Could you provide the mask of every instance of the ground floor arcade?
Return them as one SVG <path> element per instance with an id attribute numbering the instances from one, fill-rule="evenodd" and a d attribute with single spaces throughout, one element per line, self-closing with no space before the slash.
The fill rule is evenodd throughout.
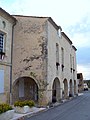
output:
<path id="1" fill-rule="evenodd" d="M 50 91 L 48 90 L 46 89 L 48 88 L 42 89 L 40 89 L 40 87 L 37 81 L 34 79 L 30 77 L 23 77 L 25 76 L 21 77 L 14 81 L 12 88 L 13 88 L 12 91 L 12 98 L 13 104 L 15 101 L 22 100 L 33 100 L 37 103 L 43 102 L 41 103 L 43 104 L 47 103 L 46 104 L 49 102 L 54 102 L 59 101 L 63 99 L 68 99 L 66 98 L 71 97 L 75 95 L 76 93 L 77 95 L 77 89 L 76 80 L 74 80 L 74 81 L 70 79 L 69 81 L 66 79 L 63 80 L 63 82 L 56 77 L 53 81 L 52 87 Z M 51 92 L 50 93 L 49 95 L 50 99 L 46 100 L 48 98 L 47 94 L 48 96 L 47 92 Z"/>

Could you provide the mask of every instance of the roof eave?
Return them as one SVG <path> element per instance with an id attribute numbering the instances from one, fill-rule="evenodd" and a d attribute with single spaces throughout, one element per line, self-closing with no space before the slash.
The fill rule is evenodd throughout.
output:
<path id="1" fill-rule="evenodd" d="M 72 44 L 72 42 L 67 35 L 63 32 L 60 33 L 67 39 L 70 44 Z"/>
<path id="2" fill-rule="evenodd" d="M 55 23 L 51 17 L 48 17 L 48 21 L 53 25 L 56 30 L 59 30 L 59 28 L 62 32 L 62 30 L 61 26 L 59 26 Z"/>
<path id="3" fill-rule="evenodd" d="M 77 51 L 76 47 L 74 45 L 71 47 L 73 47 L 75 51 Z"/>
<path id="4" fill-rule="evenodd" d="M 0 7 L 0 11 L 2 12 L 12 19 L 12 20 L 14 24 L 17 20 L 11 15 L 3 9 Z"/>

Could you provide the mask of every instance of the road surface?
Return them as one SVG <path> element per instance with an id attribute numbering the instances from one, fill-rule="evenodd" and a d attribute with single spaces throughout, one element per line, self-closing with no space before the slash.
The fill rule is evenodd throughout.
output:
<path id="1" fill-rule="evenodd" d="M 90 91 L 87 92 L 86 90 L 83 95 L 77 97 L 72 100 L 69 101 L 58 106 L 48 110 L 44 112 L 38 113 L 37 115 L 30 117 L 26 117 L 25 120 L 90 120 Z"/>

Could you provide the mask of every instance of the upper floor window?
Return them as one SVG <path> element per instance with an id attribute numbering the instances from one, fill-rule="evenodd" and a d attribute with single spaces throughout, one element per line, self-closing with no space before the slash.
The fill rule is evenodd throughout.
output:
<path id="1" fill-rule="evenodd" d="M 61 48 L 61 58 L 62 68 L 62 72 L 64 68 L 64 50 L 65 49 Z"/>
<path id="2" fill-rule="evenodd" d="M 70 67 L 72 73 L 72 55 L 70 53 Z"/>
<path id="3" fill-rule="evenodd" d="M 59 46 L 56 42 L 56 62 L 60 63 L 59 62 Z"/>
<path id="4" fill-rule="evenodd" d="M 61 54 L 62 60 L 62 64 L 64 64 L 64 50 L 65 49 L 61 48 Z"/>
<path id="5" fill-rule="evenodd" d="M 6 26 L 6 22 L 4 21 L 2 21 L 3 27 L 4 29 Z"/>
<path id="6" fill-rule="evenodd" d="M 61 38 L 61 30 L 59 28 L 57 32 L 59 37 Z"/>
<path id="7" fill-rule="evenodd" d="M 3 51 L 4 47 L 4 44 L 3 46 L 4 42 L 4 34 L 2 33 L 0 33 L 0 51 Z"/>
<path id="8" fill-rule="evenodd" d="M 0 59 L 3 59 L 5 54 L 4 51 L 4 34 L 2 33 L 0 33 Z"/>
<path id="9" fill-rule="evenodd" d="M 56 42 L 56 65 L 57 71 L 59 66 L 60 65 L 59 62 L 59 46 Z"/>
<path id="10" fill-rule="evenodd" d="M 73 71 L 75 68 L 75 63 L 74 65 L 75 60 L 74 62 L 74 57 L 72 57 L 73 63 Z"/>

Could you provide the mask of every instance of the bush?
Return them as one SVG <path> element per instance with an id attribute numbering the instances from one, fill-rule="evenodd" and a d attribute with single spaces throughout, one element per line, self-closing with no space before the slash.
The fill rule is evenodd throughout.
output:
<path id="1" fill-rule="evenodd" d="M 34 101 L 30 100 L 26 100 L 24 101 L 16 101 L 14 104 L 15 108 L 17 106 L 23 107 L 27 105 L 30 107 L 36 106 L 35 105 Z"/>
<path id="2" fill-rule="evenodd" d="M 0 114 L 5 112 L 9 110 L 12 110 L 12 108 L 9 104 L 3 103 L 4 104 L 0 104 Z"/>

